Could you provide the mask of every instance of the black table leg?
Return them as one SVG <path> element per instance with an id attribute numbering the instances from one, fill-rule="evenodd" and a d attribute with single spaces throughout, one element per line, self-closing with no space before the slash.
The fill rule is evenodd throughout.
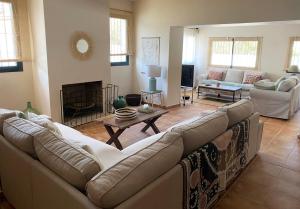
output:
<path id="1" fill-rule="evenodd" d="M 142 132 L 145 132 L 151 127 L 156 134 L 160 133 L 160 131 L 155 124 L 155 123 L 159 118 L 160 117 L 155 117 L 157 118 L 154 118 L 150 120 L 145 122 L 146 124 L 146 125 L 142 130 Z"/>
<path id="2" fill-rule="evenodd" d="M 113 142 L 119 150 L 123 150 L 123 147 L 120 142 L 118 138 L 125 130 L 126 129 L 118 129 L 115 133 L 111 126 L 109 126 L 105 125 L 105 127 L 107 131 L 111 138 L 107 141 L 107 144 L 111 145 Z"/>
<path id="3" fill-rule="evenodd" d="M 233 102 L 235 102 L 235 92 L 233 92 Z"/>

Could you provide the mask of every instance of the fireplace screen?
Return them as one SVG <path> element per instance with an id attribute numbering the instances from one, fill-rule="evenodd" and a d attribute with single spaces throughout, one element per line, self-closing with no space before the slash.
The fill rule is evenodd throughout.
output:
<path id="1" fill-rule="evenodd" d="M 72 127 L 80 125 L 91 122 L 112 112 L 112 103 L 113 99 L 117 97 L 118 91 L 118 87 L 113 85 L 109 85 L 105 88 L 102 87 L 102 81 L 97 81 L 95 82 L 91 82 L 75 84 L 63 85 L 61 93 L 61 108 L 62 106 L 61 114 L 62 120 L 64 124 Z"/>

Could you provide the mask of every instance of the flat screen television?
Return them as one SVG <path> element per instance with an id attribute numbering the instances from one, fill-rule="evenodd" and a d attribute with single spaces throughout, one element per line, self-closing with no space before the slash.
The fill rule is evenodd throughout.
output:
<path id="1" fill-rule="evenodd" d="M 182 73 L 181 82 L 181 86 L 188 87 L 193 87 L 194 83 L 194 65 L 182 65 Z"/>

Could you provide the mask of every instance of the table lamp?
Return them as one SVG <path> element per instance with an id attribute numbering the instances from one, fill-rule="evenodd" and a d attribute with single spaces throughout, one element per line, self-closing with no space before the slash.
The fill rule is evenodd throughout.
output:
<path id="1" fill-rule="evenodd" d="M 157 80 L 155 79 L 161 77 L 161 67 L 156 65 L 149 65 L 147 66 L 146 67 L 146 73 L 149 78 L 150 76 L 149 83 L 149 91 L 153 91 L 153 92 L 157 90 L 156 87 Z"/>
<path id="2" fill-rule="evenodd" d="M 287 70 L 288 73 L 298 73 L 299 71 L 299 67 L 296 65 L 291 65 Z"/>

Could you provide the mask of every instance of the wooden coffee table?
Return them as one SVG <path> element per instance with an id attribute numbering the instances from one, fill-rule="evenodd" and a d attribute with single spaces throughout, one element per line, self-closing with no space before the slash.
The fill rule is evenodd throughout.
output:
<path id="1" fill-rule="evenodd" d="M 145 132 L 151 127 L 156 134 L 160 133 L 160 131 L 155 124 L 155 123 L 160 117 L 168 112 L 167 110 L 159 108 L 154 108 L 154 112 L 148 114 L 139 112 L 137 113 L 137 117 L 135 119 L 131 120 L 124 121 L 118 120 L 114 117 L 103 121 L 105 127 L 107 131 L 110 136 L 110 138 L 107 142 L 110 146 L 113 142 L 119 150 L 123 150 L 123 147 L 119 140 L 119 136 L 128 128 L 137 124 L 142 123 L 146 123 L 145 127 L 140 131 Z M 117 131 L 113 131 L 115 130 L 112 128 L 117 128 Z"/>
<path id="2" fill-rule="evenodd" d="M 235 102 L 237 94 L 238 95 L 240 100 L 242 97 L 242 88 L 240 87 L 231 86 L 223 85 L 217 86 L 216 84 L 208 85 L 207 85 L 202 84 L 198 86 L 198 97 L 204 94 L 204 96 L 215 99 L 226 100 L 228 100 L 228 94 L 229 96 L 231 101 Z"/>

